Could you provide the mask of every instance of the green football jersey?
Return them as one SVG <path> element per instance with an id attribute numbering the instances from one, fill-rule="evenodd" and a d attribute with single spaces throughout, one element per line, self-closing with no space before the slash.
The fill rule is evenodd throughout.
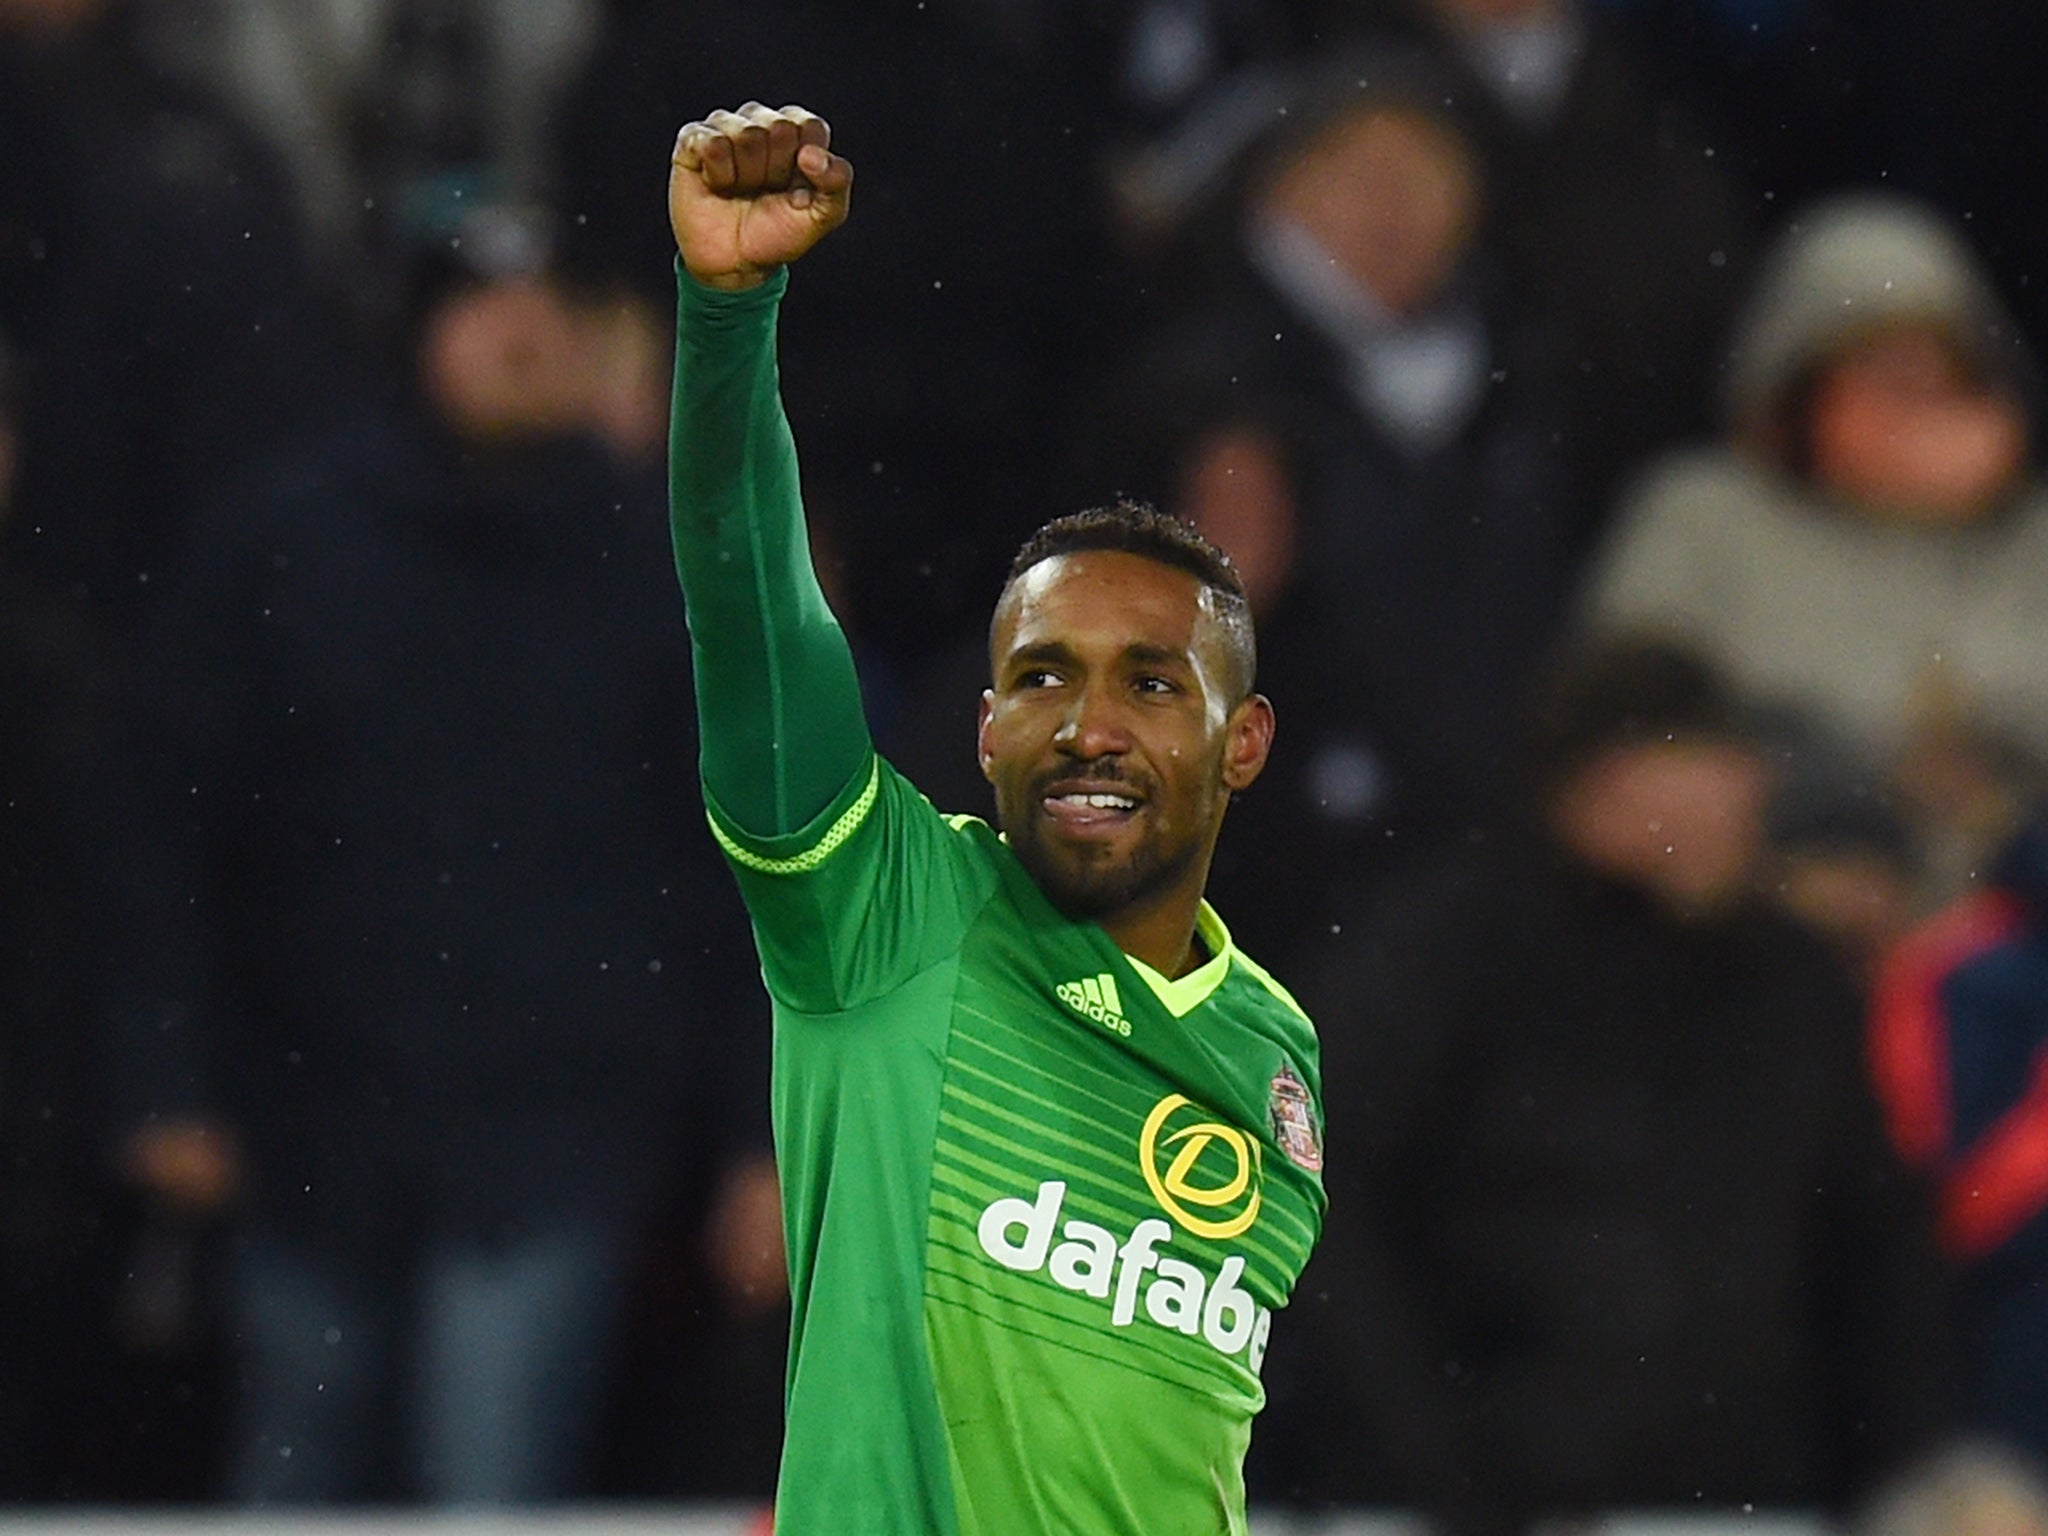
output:
<path id="1" fill-rule="evenodd" d="M 793 1343 L 778 1528 L 789 1533 L 1218 1533 L 1244 1530 L 1242 1469 L 1269 1331 L 1317 1237 L 1322 1209 L 1318 1065 L 1313 1033 L 1288 994 L 1234 947 L 1212 910 L 1200 918 L 1206 964 L 1172 981 L 1122 953 L 1099 926 L 1063 919 L 990 827 L 970 817 L 945 818 L 880 760 L 818 824 L 788 839 L 754 840 L 713 817 L 752 911 L 776 1011 L 774 1114 L 794 1280 Z"/>
<path id="2" fill-rule="evenodd" d="M 786 1536 L 1190 1536 L 1245 1530 L 1242 1470 L 1269 1332 L 1315 1242 L 1322 1218 L 1320 1084 L 1314 1032 L 1286 992 L 1240 952 L 1206 905 L 1197 926 L 1205 963 L 1171 981 L 1120 951 L 1100 926 L 1062 917 L 991 828 L 975 818 L 943 816 L 871 749 L 844 645 L 807 567 L 793 454 L 774 381 L 772 330 L 782 277 L 766 290 L 716 296 L 682 279 L 672 472 L 677 553 L 696 651 L 707 805 L 750 912 L 775 1015 L 773 1116 L 790 1256 L 793 1315 L 776 1528 Z"/>

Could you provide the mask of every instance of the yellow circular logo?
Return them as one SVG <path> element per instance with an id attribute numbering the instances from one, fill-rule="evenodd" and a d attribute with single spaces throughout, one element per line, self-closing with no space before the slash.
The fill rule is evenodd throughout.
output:
<path id="1" fill-rule="evenodd" d="M 1212 1119 L 1182 1124 L 1161 1136 L 1178 1111 L 1194 1107 L 1187 1097 L 1174 1093 L 1156 1104 L 1144 1122 L 1139 1145 L 1140 1168 L 1159 1205 L 1181 1226 L 1194 1235 L 1214 1239 L 1232 1238 L 1253 1226 L 1261 1203 L 1262 1146 L 1242 1131 Z M 1220 1149 L 1209 1161 L 1201 1183 L 1197 1183 L 1198 1166 L 1213 1146 Z M 1235 1215 L 1216 1214 L 1243 1201 Z M 1230 1169 L 1219 1180 L 1219 1162 Z"/>

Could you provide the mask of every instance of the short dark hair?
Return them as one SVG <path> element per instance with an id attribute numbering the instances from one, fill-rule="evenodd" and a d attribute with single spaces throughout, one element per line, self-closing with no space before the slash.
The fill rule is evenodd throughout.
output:
<path id="1" fill-rule="evenodd" d="M 1006 593 L 1028 570 L 1051 558 L 1091 551 L 1114 551 L 1132 554 L 1193 575 L 1214 597 L 1217 615 L 1239 675 L 1239 697 L 1251 694 L 1256 674 L 1256 646 L 1253 623 L 1243 581 L 1230 557 L 1189 523 L 1138 499 L 1120 498 L 1114 502 L 1053 518 L 1033 533 L 1018 550 L 1010 566 L 1003 589 Z"/>
<path id="2" fill-rule="evenodd" d="M 1659 630 L 1628 629 L 1573 632 L 1553 645 L 1524 694 L 1523 741 L 1529 785 L 1540 798 L 1553 794 L 1574 774 L 1610 750 L 1681 740 L 1710 739 L 1755 744 L 1760 737 L 1755 716 L 1714 662 L 1689 642 Z"/>

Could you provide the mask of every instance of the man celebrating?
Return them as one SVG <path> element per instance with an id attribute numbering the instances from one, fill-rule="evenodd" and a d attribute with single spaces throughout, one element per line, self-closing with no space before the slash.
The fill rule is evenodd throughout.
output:
<path id="1" fill-rule="evenodd" d="M 1201 894 L 1226 806 L 1262 769 L 1273 734 L 1271 705 L 1253 690 L 1253 636 L 1241 587 L 1226 558 L 1177 521 L 1128 503 L 1054 520 L 1027 542 L 996 605 L 977 747 L 1003 830 L 939 813 L 873 752 L 848 648 L 809 565 L 794 449 L 779 397 L 773 329 L 788 265 L 845 219 L 853 174 L 815 115 L 751 104 L 684 127 L 672 158 L 669 207 L 680 254 L 679 336 L 671 449 L 673 536 L 693 639 L 706 805 L 752 916 L 776 1019 L 774 1109 L 792 1277 L 793 1323 L 777 1528 L 795 1536 L 991 1536 L 1244 1532 L 1243 1463 L 1273 1311 L 1283 1305 L 1322 1225 L 1320 1074 L 1313 1030 L 1286 992 L 1237 950 Z"/>

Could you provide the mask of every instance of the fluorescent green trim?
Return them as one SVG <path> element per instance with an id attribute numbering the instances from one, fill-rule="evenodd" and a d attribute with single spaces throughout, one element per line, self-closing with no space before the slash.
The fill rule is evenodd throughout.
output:
<path id="1" fill-rule="evenodd" d="M 1205 899 L 1197 910 L 1196 929 L 1211 958 L 1202 965 L 1181 978 L 1169 979 L 1144 962 L 1127 955 L 1131 967 L 1176 1019 L 1184 1017 L 1214 992 L 1229 971 L 1233 950 L 1228 929 Z"/>
<path id="2" fill-rule="evenodd" d="M 859 795 L 812 846 L 798 854 L 782 857 L 771 857 L 756 853 L 741 845 L 724 829 L 716 815 L 707 815 L 714 836 L 723 850 L 735 863 L 755 872 L 779 876 L 802 874 L 817 868 L 858 829 L 872 808 L 878 795 L 880 760 L 872 759 L 868 780 Z"/>

